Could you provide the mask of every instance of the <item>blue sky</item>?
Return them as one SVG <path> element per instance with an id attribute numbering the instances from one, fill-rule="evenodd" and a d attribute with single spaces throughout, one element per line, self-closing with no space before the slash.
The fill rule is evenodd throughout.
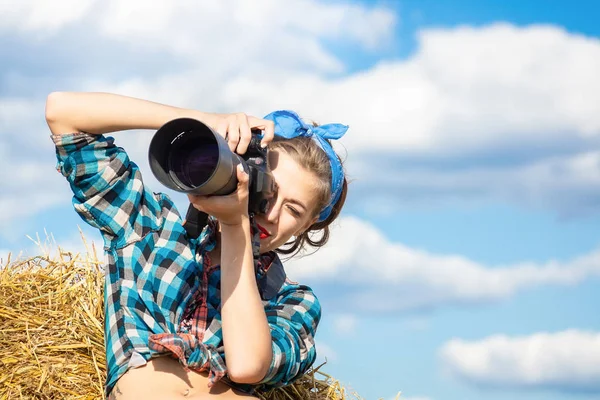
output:
<path id="1" fill-rule="evenodd" d="M 386 1 L 380 2 L 313 1 L 268 2 L 223 1 L 214 6 L 161 2 L 151 3 L 62 0 L 52 9 L 45 9 L 42 1 L 10 2 L 0 8 L 0 58 L 0 176 L 4 189 L 0 195 L 0 259 L 12 252 L 36 253 L 35 247 L 26 236 L 51 232 L 61 246 L 81 250 L 77 226 L 99 245 L 100 236 L 82 223 L 70 206 L 68 186 L 54 170 L 54 154 L 43 119 L 44 97 L 52 90 L 110 91 L 207 111 L 240 111 L 262 116 L 275 108 L 292 108 L 317 122 L 346 122 L 352 127 L 342 142 L 352 183 L 347 205 L 328 247 L 312 256 L 288 263 L 289 276 L 312 286 L 323 303 L 324 316 L 316 339 L 321 358 L 329 360 L 324 369 L 367 399 L 392 399 L 400 390 L 405 400 L 532 399 L 600 399 L 600 318 L 597 312 L 600 266 L 600 112 L 600 26 L 597 22 L 600 8 L 595 2 Z M 141 166 L 147 185 L 163 190 L 149 172 L 145 158 L 151 132 L 115 133 L 115 138 Z M 183 196 L 169 192 L 181 208 L 186 207 Z"/>

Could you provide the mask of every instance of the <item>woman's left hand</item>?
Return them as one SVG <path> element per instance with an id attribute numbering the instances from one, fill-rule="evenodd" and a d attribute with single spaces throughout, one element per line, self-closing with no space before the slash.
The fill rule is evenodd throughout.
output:
<path id="1" fill-rule="evenodd" d="M 203 196 L 188 194 L 189 201 L 198 210 L 213 216 L 223 225 L 239 225 L 249 218 L 248 207 L 249 189 L 248 191 L 249 177 L 240 163 L 236 169 L 238 184 L 236 191 L 228 195 L 208 196 Z"/>
<path id="2" fill-rule="evenodd" d="M 226 140 L 231 151 L 241 155 L 247 151 L 252 135 L 252 130 L 257 129 L 262 131 L 261 146 L 265 147 L 274 139 L 274 121 L 262 119 L 242 113 L 223 114 L 209 113 L 202 113 L 200 120 L 211 127 L 222 137 Z"/>

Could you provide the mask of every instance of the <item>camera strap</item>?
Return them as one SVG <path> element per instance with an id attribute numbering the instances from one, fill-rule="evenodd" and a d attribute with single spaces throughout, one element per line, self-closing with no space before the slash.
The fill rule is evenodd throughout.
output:
<path id="1" fill-rule="evenodd" d="M 188 235 L 192 238 L 198 238 L 206 225 L 208 220 L 208 214 L 205 213 L 198 210 L 192 205 L 190 204 L 186 215 L 186 219 L 184 225 L 183 225 Z"/>
<path id="2" fill-rule="evenodd" d="M 281 261 L 275 252 L 271 252 L 273 258 L 269 260 L 265 271 L 258 281 L 262 300 L 269 300 L 273 298 L 278 294 L 285 282 L 286 278 L 286 274 Z M 207 224 L 209 215 L 198 210 L 190 204 L 186 216 L 184 227 L 190 238 L 198 238 Z M 255 244 L 253 251 L 255 260 L 253 261 L 256 263 L 259 256 L 258 249 Z"/>

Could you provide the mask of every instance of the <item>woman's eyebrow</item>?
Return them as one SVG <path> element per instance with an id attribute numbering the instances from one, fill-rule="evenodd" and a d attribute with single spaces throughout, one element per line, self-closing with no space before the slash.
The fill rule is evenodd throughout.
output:
<path id="1" fill-rule="evenodd" d="M 297 205 L 301 207 L 306 211 L 307 209 L 306 205 L 300 201 L 296 199 L 289 199 L 288 201 Z"/>
<path id="2" fill-rule="evenodd" d="M 292 198 L 287 199 L 288 202 L 295 204 L 301 207 L 306 211 L 308 210 L 308 208 L 304 203 L 299 200 Z M 277 180 L 274 175 L 273 178 L 273 182 L 274 182 L 276 187 L 279 188 L 279 186 L 277 182 Z"/>

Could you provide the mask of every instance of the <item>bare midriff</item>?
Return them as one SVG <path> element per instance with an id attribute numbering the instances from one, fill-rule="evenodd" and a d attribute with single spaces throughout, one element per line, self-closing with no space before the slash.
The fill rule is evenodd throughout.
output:
<path id="1" fill-rule="evenodd" d="M 217 382 L 212 388 L 208 389 L 208 374 L 185 370 L 176 359 L 168 357 L 160 357 L 151 360 L 144 366 L 128 370 L 118 381 L 108 399 L 125 400 L 143 399 L 148 400 L 179 399 L 191 400 L 210 399 L 224 399 L 255 398 L 255 397 L 235 391 L 225 384 Z"/>

